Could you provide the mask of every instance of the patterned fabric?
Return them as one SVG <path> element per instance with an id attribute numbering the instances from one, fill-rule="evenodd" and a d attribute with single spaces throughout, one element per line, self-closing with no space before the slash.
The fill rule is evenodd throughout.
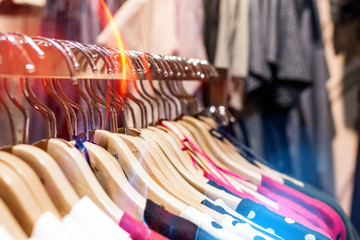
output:
<path id="1" fill-rule="evenodd" d="M 150 200 L 147 200 L 146 207 L 144 213 L 144 219 L 150 228 L 164 236 L 170 239 L 188 240 L 192 240 L 196 239 L 201 240 L 210 239 L 208 240 L 217 239 L 212 236 L 206 232 L 199 228 L 194 224 L 182 218 L 167 212 L 164 208 L 159 206 Z"/>
<path id="2" fill-rule="evenodd" d="M 273 234 L 268 232 L 260 226 L 258 226 L 250 220 L 236 213 L 232 213 L 228 210 L 225 210 L 223 206 L 216 204 L 216 205 L 206 200 L 205 199 L 202 203 L 202 204 L 214 210 L 223 215 L 228 216 L 232 218 L 231 224 L 227 224 L 228 220 L 230 219 L 223 220 L 225 221 L 223 225 L 231 225 L 229 228 L 236 232 L 238 231 L 233 229 L 236 228 L 246 228 L 250 227 L 250 229 L 245 230 L 241 231 L 240 236 L 246 239 L 253 239 L 256 237 L 261 237 L 265 239 L 281 239 L 281 238 Z"/>
<path id="3" fill-rule="evenodd" d="M 291 235 L 291 239 L 308 240 L 312 240 L 329 239 L 329 238 L 317 232 L 303 226 L 292 219 L 288 218 L 282 216 L 272 212 L 264 206 L 256 203 L 248 199 L 243 199 L 238 206 L 236 210 L 241 215 L 246 217 L 254 222 L 259 225 L 265 228 L 269 232 L 271 232 L 283 238 L 284 239 L 288 239 Z"/>
<path id="4" fill-rule="evenodd" d="M 317 218 L 316 213 L 312 213 L 302 208 L 303 212 L 298 212 L 299 206 L 290 201 L 279 202 L 279 209 L 272 208 L 274 207 L 267 206 L 261 201 L 250 194 L 243 192 L 238 192 L 230 191 L 220 184 L 218 184 L 213 181 L 210 181 L 207 183 L 213 186 L 235 196 L 241 197 L 242 199 L 246 199 L 250 200 L 255 203 L 265 207 L 268 211 L 281 216 L 290 218 L 296 220 L 300 224 L 307 228 L 311 229 L 320 233 L 327 237 L 331 235 L 331 234 L 328 228 L 322 220 Z"/>

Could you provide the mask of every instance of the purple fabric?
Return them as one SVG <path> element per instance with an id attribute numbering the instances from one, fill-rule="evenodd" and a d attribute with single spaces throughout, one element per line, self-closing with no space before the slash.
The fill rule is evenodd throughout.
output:
<path id="1" fill-rule="evenodd" d="M 307 209 L 309 211 L 317 214 L 326 224 L 332 231 L 334 237 L 331 239 L 337 239 L 341 240 L 346 239 L 346 232 L 344 224 L 339 215 L 335 211 L 335 210 L 324 203 L 316 199 L 310 197 L 300 192 L 285 185 L 276 182 L 269 177 L 263 176 L 262 179 L 262 186 L 266 188 L 269 192 L 276 193 L 277 196 L 280 196 L 300 205 Z"/>

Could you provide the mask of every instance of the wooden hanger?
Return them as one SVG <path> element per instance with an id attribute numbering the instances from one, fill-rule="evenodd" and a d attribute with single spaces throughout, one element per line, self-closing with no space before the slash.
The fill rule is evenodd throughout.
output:
<path id="1" fill-rule="evenodd" d="M 142 167 L 134 155 L 126 144 L 117 134 L 113 134 L 109 132 L 102 130 L 96 130 L 94 134 L 94 140 L 98 145 L 103 147 L 116 158 L 119 163 L 130 180 L 129 180 L 138 192 L 144 193 L 146 197 L 158 204 L 165 206 L 168 211 L 174 214 L 179 215 L 187 206 L 183 203 L 171 195 L 159 186 L 146 172 Z M 132 179 L 136 179 L 136 181 L 132 182 Z"/>
<path id="2" fill-rule="evenodd" d="M 183 118 L 187 123 L 180 121 L 178 122 L 183 125 L 181 126 L 185 126 L 193 132 L 195 137 L 197 141 L 201 147 L 210 157 L 214 161 L 216 165 L 220 166 L 226 169 L 230 169 L 241 176 L 251 181 L 257 185 L 261 184 L 261 174 L 250 169 L 245 167 L 249 164 L 246 160 L 242 163 L 239 161 L 235 162 L 228 157 L 226 152 L 222 151 L 218 146 L 209 132 L 210 129 L 206 129 L 204 125 L 201 121 L 191 117 L 184 116 Z M 201 134 L 202 138 L 201 139 L 197 137 L 196 138 L 197 134 Z"/>
<path id="3" fill-rule="evenodd" d="M 193 165 L 188 153 L 181 150 L 182 147 L 180 141 L 176 135 L 172 132 L 165 128 L 159 126 L 153 129 L 156 130 L 166 138 L 166 141 L 162 143 L 168 142 L 170 147 L 174 150 L 174 153 L 178 156 L 176 157 L 169 158 L 170 161 L 177 161 L 185 167 L 179 172 L 182 174 L 185 172 L 188 172 L 190 176 L 194 178 L 194 181 L 188 180 L 192 185 L 205 195 L 213 200 L 217 200 L 218 196 L 222 196 L 222 198 L 227 205 L 236 208 L 238 204 L 241 199 L 218 189 L 212 186 L 207 184 L 209 180 L 204 177 L 203 174 L 196 171 Z M 184 175 L 185 179 L 187 175 Z M 176 163 L 175 166 L 178 166 Z M 183 164 L 182 163 L 187 163 Z"/>
<path id="4" fill-rule="evenodd" d="M 70 212 L 72 208 L 80 199 L 79 197 L 65 176 L 61 169 L 50 155 L 43 150 L 34 146 L 22 144 L 20 144 L 1 150 L 7 151 L 17 156 L 27 163 L 31 168 L 35 171 L 42 181 L 49 195 L 59 212 L 61 216 L 65 216 Z"/>
<path id="5" fill-rule="evenodd" d="M 27 185 L 15 171 L 10 167 L 2 162 L 0 162 L 0 197 L 4 202 L 10 210 L 27 235 L 30 236 L 34 225 L 43 212 L 32 195 Z"/>
<path id="6" fill-rule="evenodd" d="M 184 180 L 171 165 L 171 163 L 165 161 L 161 161 L 162 157 L 158 150 L 153 147 L 149 142 L 143 139 L 135 137 L 122 135 L 120 133 L 119 135 L 130 148 L 134 152 L 138 159 L 143 159 L 142 164 L 145 169 L 148 169 L 148 173 L 160 186 L 174 197 L 187 204 L 194 207 L 200 211 L 206 212 L 220 222 L 223 220 L 223 216 L 205 206 L 201 205 L 201 202 L 205 199 L 211 202 L 211 200 L 203 196 L 195 189 Z M 167 178 L 165 175 L 167 172 Z M 172 173 L 173 175 L 169 174 Z"/>
<path id="7" fill-rule="evenodd" d="M 50 198 L 41 182 L 40 178 L 36 174 L 31 168 L 31 167 L 15 155 L 10 154 L 6 152 L 0 151 L 0 162 L 4 163 L 10 167 L 21 177 L 28 187 L 31 193 L 43 212 L 50 211 L 55 215 L 60 217 L 60 215 Z"/>
<path id="8" fill-rule="evenodd" d="M 93 201 L 116 222 L 119 222 L 123 215 L 123 211 L 114 204 L 102 188 L 93 174 L 84 157 L 76 148 L 65 141 L 61 139 L 49 139 L 47 140 L 42 140 L 34 144 L 36 146 L 44 150 L 56 161 L 75 190 L 80 197 L 88 196 Z"/>
<path id="9" fill-rule="evenodd" d="M 150 142 L 144 140 L 140 138 L 136 138 L 119 134 L 119 135 L 129 147 L 129 148 L 138 153 L 137 159 L 144 159 L 141 162 L 144 168 L 148 170 L 148 174 L 164 189 L 178 199 L 185 203 L 191 205 L 195 204 L 199 204 L 203 199 L 197 202 L 194 197 L 196 196 L 197 192 L 193 192 L 189 188 L 187 193 L 184 185 L 181 185 L 177 173 L 175 169 L 169 167 L 169 162 L 163 161 L 162 156 L 151 146 Z M 185 193 L 186 193 L 191 197 L 187 197 Z"/>
<path id="10" fill-rule="evenodd" d="M 115 204 L 119 207 L 124 210 L 133 217 L 139 220 L 142 220 L 144 211 L 146 204 L 146 199 L 142 196 L 131 186 L 126 177 L 121 167 L 114 157 L 108 152 L 103 148 L 94 144 L 89 142 L 85 142 L 84 145 L 87 149 L 93 170 L 95 176 L 105 191 Z"/>
<path id="11" fill-rule="evenodd" d="M 0 197 L 0 226 L 4 226 L 15 239 L 24 240 L 28 238 L 23 230 L 2 199 Z"/>

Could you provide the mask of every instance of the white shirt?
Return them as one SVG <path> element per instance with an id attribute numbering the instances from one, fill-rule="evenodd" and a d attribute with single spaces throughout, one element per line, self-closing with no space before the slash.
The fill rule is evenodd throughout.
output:
<path id="1" fill-rule="evenodd" d="M 130 234 L 128 233 L 119 226 L 87 197 L 83 197 L 79 202 L 78 201 L 67 216 L 72 221 L 76 222 L 82 229 L 86 230 L 87 234 L 91 236 L 91 239 L 124 240 L 130 239 Z M 65 218 L 65 225 L 69 219 Z"/>
<path id="2" fill-rule="evenodd" d="M 56 240 L 73 239 L 67 232 L 63 227 L 61 221 L 51 212 L 49 211 L 42 214 L 35 224 L 32 231 L 31 238 L 31 239 L 44 240 Z"/>
<path id="3" fill-rule="evenodd" d="M 3 240 L 14 240 L 14 239 L 4 226 L 0 226 L 0 239 Z"/>

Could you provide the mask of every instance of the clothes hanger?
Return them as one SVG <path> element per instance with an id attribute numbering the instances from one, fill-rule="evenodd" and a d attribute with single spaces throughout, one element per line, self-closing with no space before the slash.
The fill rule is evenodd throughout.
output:
<path id="1" fill-rule="evenodd" d="M 194 207 L 198 210 L 209 214 L 221 223 L 223 217 L 211 209 L 209 209 L 205 206 L 201 205 L 201 202 L 205 199 L 212 201 L 205 197 L 201 196 L 197 190 L 192 188 L 177 172 L 171 165 L 169 162 L 163 161 L 157 161 L 162 157 L 157 150 L 152 148 L 153 146 L 146 141 L 150 139 L 149 138 L 145 140 L 143 139 L 139 140 L 134 137 L 127 137 L 124 141 L 129 145 L 127 146 L 133 145 L 129 149 L 134 149 L 141 159 L 142 159 L 141 164 L 148 173 L 163 189 L 182 202 L 186 204 Z M 165 175 L 166 172 L 168 175 L 168 179 Z M 170 172 L 174 175 L 169 176 Z"/>
<path id="2" fill-rule="evenodd" d="M 192 160 L 188 154 L 188 153 L 181 150 L 182 146 L 177 137 L 171 132 L 166 129 L 161 129 L 160 127 L 152 128 L 151 126 L 151 130 L 156 131 L 159 135 L 151 135 L 161 148 L 167 145 L 167 149 L 163 151 L 167 154 L 173 153 L 169 159 L 181 175 L 195 188 L 206 196 L 213 200 L 217 200 L 218 196 L 222 196 L 225 203 L 229 206 L 236 208 L 239 202 L 239 198 L 236 197 L 218 189 L 207 184 L 208 180 L 203 175 L 198 173 L 195 169 L 193 165 Z M 159 137 L 165 139 L 161 142 L 158 142 L 155 137 Z"/>
<path id="3" fill-rule="evenodd" d="M 31 88 L 30 84 L 29 79 L 20 78 L 20 86 L 22 91 L 25 98 L 31 106 L 39 112 L 44 120 L 45 129 L 45 133 L 47 138 L 50 138 L 56 135 L 57 130 L 56 129 L 56 125 L 55 116 L 53 112 L 46 106 L 39 101 L 36 97 Z"/>
<path id="4" fill-rule="evenodd" d="M 40 179 L 32 169 L 25 163 L 19 158 L 14 155 L 1 151 L 0 152 L 0 162 L 7 165 L 11 168 L 21 177 L 28 187 L 33 197 L 42 210 L 43 212 L 50 211 L 56 216 L 60 216 L 60 215 L 50 198 L 42 184 Z"/>
<path id="5" fill-rule="evenodd" d="M 89 97 L 97 104 L 98 104 L 104 108 L 106 110 L 105 113 L 106 114 L 105 119 L 106 121 L 109 117 L 109 127 L 110 131 L 114 132 L 116 128 L 117 123 L 114 117 L 116 114 L 116 113 L 115 109 L 111 107 L 107 108 L 108 106 L 107 107 L 108 104 L 99 97 L 94 91 L 95 90 L 93 86 L 92 85 L 92 81 L 94 80 L 88 79 L 84 79 L 84 85 Z M 106 127 L 106 125 L 103 126 Z"/>
<path id="6" fill-rule="evenodd" d="M 46 79 L 41 79 L 41 82 L 48 95 L 51 96 L 60 106 L 64 112 L 68 133 L 68 137 L 71 141 L 73 135 L 77 135 L 76 132 L 76 126 L 75 121 L 76 123 L 76 117 L 74 112 L 73 109 L 68 107 L 67 105 L 60 97 Z"/>
<path id="7" fill-rule="evenodd" d="M 24 240 L 28 238 L 25 233 L 9 209 L 1 198 L 0 199 L 0 226 L 4 226 L 15 239 Z"/>
<path id="8" fill-rule="evenodd" d="M 114 97 L 113 90 L 111 83 L 111 80 L 97 80 L 96 83 L 97 90 L 98 90 L 103 98 L 104 99 L 106 99 L 106 102 L 110 102 L 110 103 L 115 110 L 116 106 L 118 107 L 118 115 L 121 119 L 123 124 L 126 124 L 124 102 L 123 100 L 118 98 Z M 105 91 L 102 87 L 101 84 L 101 82 L 105 82 L 106 87 Z M 120 125 L 118 122 L 118 126 Z"/>
<path id="9" fill-rule="evenodd" d="M 22 143 L 27 144 L 29 140 L 29 130 L 30 116 L 28 110 L 18 101 L 16 99 L 9 87 L 8 81 L 10 80 L 4 77 L 3 82 L 5 90 L 5 91 L 8 97 L 11 101 L 21 112 L 24 118 L 23 132 L 23 136 Z"/>
<path id="10" fill-rule="evenodd" d="M 72 208 L 80 199 L 60 168 L 52 157 L 44 151 L 36 147 L 30 145 L 21 144 L 1 149 L 2 151 L 6 151 L 20 158 L 30 166 L 36 173 L 40 178 L 46 190 L 60 214 L 61 216 L 65 216 L 70 212 Z"/>
<path id="11" fill-rule="evenodd" d="M 250 180 L 252 182 L 257 185 L 261 184 L 261 174 L 256 173 L 248 168 L 244 168 L 247 166 L 242 166 L 239 161 L 235 162 L 229 159 L 226 152 L 223 151 L 215 141 L 213 137 L 209 133 L 210 128 L 206 128 L 206 125 L 200 121 L 194 118 L 189 118 L 184 115 L 183 119 L 194 126 L 192 130 L 194 131 L 194 135 L 196 138 L 197 134 L 202 134 L 202 136 L 205 136 L 197 141 L 208 155 L 211 156 L 211 159 L 216 161 L 216 165 L 219 165 L 224 168 L 229 168 L 236 173 L 245 178 Z M 250 165 L 245 159 L 244 163 L 246 162 Z M 220 162 L 215 160 L 219 159 Z M 208 147 L 212 145 L 212 148 Z"/>
<path id="12" fill-rule="evenodd" d="M 103 130 L 96 130 L 94 134 L 94 140 L 98 145 L 103 147 L 116 158 L 135 188 L 139 193 L 144 193 L 146 197 L 158 204 L 165 206 L 168 211 L 174 214 L 179 215 L 187 206 L 183 203 L 175 198 L 160 187 L 146 172 L 142 167 L 127 145 L 120 137 L 116 135 Z M 131 179 L 136 179 L 136 181 L 132 182 Z"/>
<path id="13" fill-rule="evenodd" d="M 24 181 L 21 178 L 12 168 L 1 162 L 0 163 L 0 197 L 11 211 L 13 215 L 21 226 L 25 233 L 30 236 L 34 225 L 41 215 L 44 213 L 38 205 Z"/>
<path id="14" fill-rule="evenodd" d="M 91 199 L 115 221 L 119 222 L 124 212 L 114 204 L 101 187 L 94 176 L 86 162 L 86 160 L 79 151 L 64 140 L 51 138 L 39 141 L 34 145 L 44 150 L 55 160 L 62 170 L 74 189 L 80 197 L 87 196 Z M 68 58 L 65 58 L 68 64 L 70 74 L 74 73 L 71 63 Z M 75 81 L 76 81 L 75 75 L 71 75 L 70 78 Z"/>
<path id="15" fill-rule="evenodd" d="M 67 96 L 63 90 L 59 79 L 52 79 L 52 80 L 55 85 L 55 89 L 62 99 L 67 103 L 69 108 L 71 108 L 75 109 L 80 112 L 83 121 L 84 135 L 85 139 L 87 139 L 88 135 L 88 117 L 86 112 L 84 108 L 83 108 L 77 103 L 73 101 L 68 97 Z"/>
<path id="16" fill-rule="evenodd" d="M 12 140 L 12 144 L 17 144 L 18 142 L 17 138 L 17 134 L 15 124 L 13 115 L 5 99 L 0 95 L 0 103 L 5 109 L 6 110 L 10 125 L 11 135 Z"/>
<path id="17" fill-rule="evenodd" d="M 87 163 L 85 158 L 76 148 L 65 141 L 60 139 L 49 139 L 47 140 L 41 140 L 33 145 L 36 146 L 46 151 L 57 163 L 65 174 L 72 186 L 80 197 L 88 196 L 92 200 L 105 212 L 116 222 L 119 222 L 124 212 L 114 204 L 99 184 Z"/>
<path id="18" fill-rule="evenodd" d="M 139 57 L 135 51 L 131 51 L 130 49 L 129 54 L 129 55 L 134 64 L 135 65 L 140 66 L 138 67 L 142 70 L 137 72 L 137 76 L 140 82 L 141 81 L 147 78 L 146 77 L 147 72 L 149 72 L 149 66 L 145 66 L 149 64 L 144 64 L 143 63 L 139 58 Z M 132 81 L 130 81 L 132 84 L 135 90 L 144 101 L 147 102 L 150 107 L 150 112 L 151 120 L 150 124 L 154 124 L 155 122 L 154 111 L 154 107 L 152 102 L 151 99 L 148 98 L 147 95 L 142 92 L 138 86 L 136 80 Z"/>
<path id="19" fill-rule="evenodd" d="M 171 68 L 167 65 L 162 57 L 158 55 L 154 54 L 149 54 L 153 60 L 155 62 L 156 62 L 159 67 L 163 70 L 163 75 L 162 73 L 159 77 L 159 81 L 163 81 L 170 80 L 174 75 L 174 73 Z M 168 116 L 171 114 L 171 105 L 167 98 L 164 96 L 162 92 L 156 89 L 152 81 L 149 81 L 149 83 L 154 92 L 156 96 L 162 100 L 163 106 L 164 118 L 162 119 L 168 119 L 172 116 Z"/>
<path id="20" fill-rule="evenodd" d="M 157 107 L 157 121 L 152 121 L 154 126 L 158 120 L 159 121 L 161 118 L 161 109 L 160 103 L 161 99 L 153 96 L 147 91 L 148 89 L 144 86 L 145 80 L 146 79 L 152 89 L 154 90 L 153 83 L 153 79 L 160 79 L 163 72 L 163 70 L 159 67 L 150 54 L 148 54 L 140 52 L 136 52 L 139 59 L 143 64 L 146 68 L 147 72 L 145 74 L 145 78 L 143 79 L 144 78 L 139 79 L 140 81 L 140 86 L 142 90 L 142 91 L 147 97 L 155 102 Z"/>
<path id="21" fill-rule="evenodd" d="M 144 211 L 146 203 L 146 199 L 142 196 L 131 186 L 126 177 L 121 167 L 114 157 L 108 152 L 103 148 L 94 144 L 89 142 L 85 142 L 84 145 L 87 149 L 90 157 L 91 164 L 96 170 L 94 174 L 106 192 L 115 204 L 122 209 L 123 209 L 133 217 L 141 221 Z"/>
<path id="22" fill-rule="evenodd" d="M 156 66 L 156 70 L 150 71 L 155 74 L 151 74 L 152 78 L 149 78 L 147 82 L 148 82 L 155 96 L 155 99 L 157 99 L 159 112 L 158 111 L 159 120 L 162 119 L 166 119 L 168 115 L 167 107 L 170 104 L 167 99 L 163 96 L 161 92 L 155 88 L 153 81 L 153 79 L 161 81 L 161 80 L 165 80 L 170 78 L 170 73 L 171 69 L 167 69 L 160 61 L 161 57 L 157 55 L 148 54 L 144 54 L 143 59 L 149 59 L 151 66 Z M 145 87 L 143 86 L 144 82 L 142 80 L 141 84 L 144 91 L 145 91 Z M 162 106 L 163 108 L 161 112 L 160 103 L 160 102 L 162 102 Z M 162 111 L 164 116 L 162 117 L 161 118 L 161 113 Z"/>

